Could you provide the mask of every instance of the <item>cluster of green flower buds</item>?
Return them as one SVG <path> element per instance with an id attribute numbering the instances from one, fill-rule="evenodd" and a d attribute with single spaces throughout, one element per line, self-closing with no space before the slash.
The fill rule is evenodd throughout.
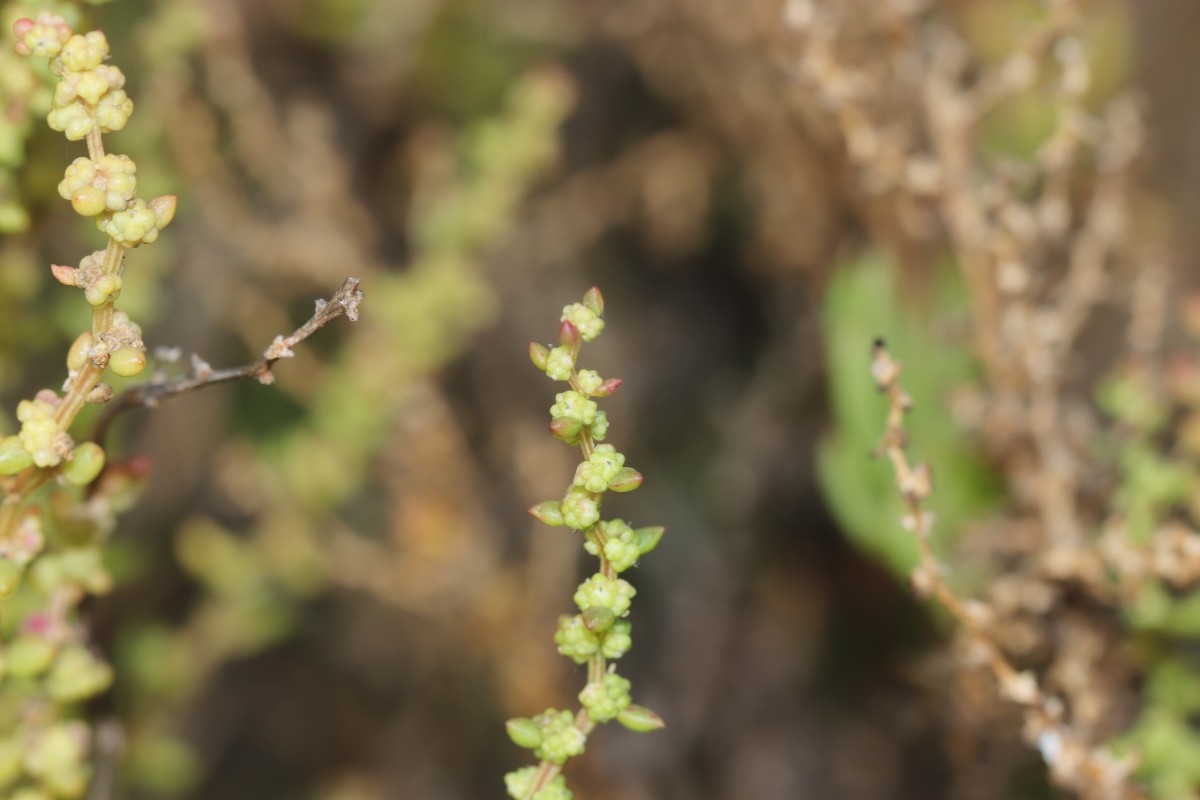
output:
<path id="1" fill-rule="evenodd" d="M 580 302 L 564 307 L 556 347 L 530 343 L 530 360 L 552 380 L 567 382 L 571 388 L 558 394 L 550 412 L 550 434 L 567 444 L 580 447 L 584 457 L 561 500 L 549 500 L 535 505 L 529 513 L 548 526 L 563 526 L 583 533 L 585 550 L 599 559 L 599 570 L 579 585 L 573 598 L 579 613 L 560 617 L 554 639 L 560 654 L 588 667 L 589 680 L 579 695 L 581 707 L 578 713 L 551 708 L 534 717 L 510 719 L 506 727 L 513 742 L 532 751 L 541 763 L 506 775 L 507 794 L 517 800 L 570 800 L 572 794 L 559 770 L 568 759 L 584 752 L 587 737 L 596 724 L 616 720 L 633 731 L 645 732 L 663 728 L 663 720 L 653 712 L 632 702 L 631 683 L 607 662 L 622 657 L 631 647 L 631 624 L 626 620 L 636 589 L 617 574 L 632 568 L 641 556 L 655 549 L 665 530 L 661 527 L 631 528 L 623 519 L 601 520 L 602 497 L 609 491 L 624 492 L 639 488 L 644 477 L 625 463 L 625 456 L 609 444 L 596 444 L 607 435 L 609 421 L 594 399 L 609 396 L 621 385 L 620 379 L 603 379 L 596 371 L 576 369 L 581 344 L 595 339 L 604 330 L 603 299 L 598 289 L 592 287 Z"/>
<path id="2" fill-rule="evenodd" d="M 66 355 L 68 378 L 59 392 L 45 389 L 17 404 L 18 433 L 0 439 L 0 476 L 4 497 L 0 507 L 0 599 L 15 595 L 5 607 L 0 675 L 0 796 L 30 800 L 84 797 L 90 780 L 90 732 L 72 707 L 106 690 L 113 680 L 112 669 L 91 647 L 73 611 L 86 596 L 109 592 L 113 583 L 100 551 L 143 468 L 106 464 L 105 450 L 95 442 L 76 443 L 68 430 L 86 402 L 106 402 L 114 392 L 100 380 L 107 373 L 128 377 L 141 372 L 147 362 L 140 328 L 113 305 L 121 293 L 125 250 L 154 240 L 175 214 L 175 197 L 165 196 L 146 201 L 137 197 L 136 165 L 130 157 L 105 153 L 100 134 L 124 127 L 134 106 L 123 90 L 125 75 L 108 63 L 109 44 L 101 31 L 75 35 L 62 16 L 43 12 L 36 20 L 20 19 L 13 25 L 18 55 L 48 57 L 50 72 L 58 77 L 47 120 L 70 140 L 87 139 L 88 155 L 74 159 L 58 187 L 60 195 L 110 237 L 107 248 L 85 257 L 78 267 L 51 267 L 59 282 L 80 288 L 94 312 L 91 329 L 80 334 Z M 85 499 L 75 487 L 91 486 Z M 34 496 L 47 483 L 55 490 Z"/>
<path id="3" fill-rule="evenodd" d="M 51 71 L 59 77 L 47 119 L 51 128 L 62 132 L 73 141 L 124 128 L 133 111 L 133 104 L 124 91 L 125 77 L 119 68 L 105 62 L 109 55 L 108 41 L 101 30 L 75 35 L 61 16 L 44 11 L 36 20 L 20 19 L 13 26 L 18 54 L 49 57 Z M 128 156 L 96 153 L 73 160 L 59 185 L 59 192 L 81 216 L 95 217 L 98 229 L 129 248 L 153 241 L 174 216 L 176 203 L 174 196 L 161 196 L 148 201 L 136 197 L 136 164 Z"/>

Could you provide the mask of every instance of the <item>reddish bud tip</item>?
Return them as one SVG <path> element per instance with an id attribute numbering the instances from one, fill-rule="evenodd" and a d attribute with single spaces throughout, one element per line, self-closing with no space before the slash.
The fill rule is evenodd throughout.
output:
<path id="1" fill-rule="evenodd" d="M 531 341 L 529 344 L 529 355 L 532 362 L 538 369 L 544 371 L 548 363 L 549 349 L 542 345 Z"/>
<path id="2" fill-rule="evenodd" d="M 571 322 L 564 320 L 560 325 L 558 331 L 558 336 L 560 344 L 565 347 L 577 348 L 580 343 L 580 335 L 578 330 Z"/>
<path id="3" fill-rule="evenodd" d="M 75 267 L 51 264 L 50 268 L 53 275 L 60 283 L 66 286 L 75 286 L 75 275 L 77 271 Z"/>
<path id="4" fill-rule="evenodd" d="M 562 526 L 564 522 L 561 505 L 558 501 L 545 501 L 528 509 L 528 513 L 539 521 L 548 526 Z"/>
<path id="5" fill-rule="evenodd" d="M 583 610 L 581 616 L 585 626 L 589 631 L 596 632 L 602 632 L 608 630 L 617 619 L 612 609 L 601 607 L 589 607 Z"/>
<path id="6" fill-rule="evenodd" d="M 603 298 L 600 289 L 593 285 L 585 294 L 582 301 L 582 304 L 598 316 L 603 316 L 604 304 Z"/>
<path id="7" fill-rule="evenodd" d="M 606 397 L 612 395 L 622 384 L 624 380 L 617 378 L 612 378 L 605 380 L 591 395 L 598 397 Z"/>
<path id="8" fill-rule="evenodd" d="M 619 713 L 618 720 L 623 726 L 635 732 L 651 732 L 665 728 L 665 722 L 660 716 L 646 707 L 635 704 L 631 704 Z"/>
<path id="9" fill-rule="evenodd" d="M 565 418 L 550 421 L 549 428 L 551 433 L 555 438 L 570 444 L 573 444 L 584 426 L 579 419 Z"/>
<path id="10" fill-rule="evenodd" d="M 622 467 L 608 484 L 609 488 L 618 492 L 626 492 L 631 491 L 637 488 L 642 484 L 644 479 L 641 473 L 631 468 Z"/>

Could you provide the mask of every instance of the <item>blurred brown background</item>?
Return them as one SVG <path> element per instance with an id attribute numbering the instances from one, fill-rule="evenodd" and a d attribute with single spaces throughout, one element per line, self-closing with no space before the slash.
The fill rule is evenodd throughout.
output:
<path id="1" fill-rule="evenodd" d="M 765 0 L 654 0 L 563 3 L 550 0 L 124 0 L 89 10 L 128 76 L 139 114 L 113 141 L 140 160 L 139 179 L 180 196 L 179 212 L 157 253 L 132 253 L 127 284 L 144 268 L 147 341 L 197 352 L 216 366 L 246 361 L 352 273 L 364 279 L 363 321 L 330 326 L 278 371 L 278 387 L 225 386 L 134 416 L 119 432 L 127 453 L 148 453 L 155 466 L 142 504 L 125 519 L 114 547 L 127 582 L 93 607 L 98 638 L 117 660 L 118 686 L 93 712 L 123 722 L 129 757 L 117 797 L 390 799 L 501 797 L 501 775 L 527 761 L 504 733 L 505 718 L 573 704 L 584 674 L 553 651 L 552 632 L 586 566 L 574 535 L 538 525 L 523 509 L 563 490 L 576 458 L 544 430 L 555 387 L 527 363 L 525 341 L 552 339 L 560 308 L 595 283 L 605 292 L 608 328 L 581 363 L 626 382 L 607 408 L 612 441 L 647 478 L 639 492 L 608 499 L 605 514 L 668 528 L 663 544 L 635 570 L 634 649 L 620 664 L 638 699 L 667 719 L 667 730 L 647 736 L 604 727 L 566 772 L 578 798 L 1051 798 L 1038 755 L 1020 743 L 1018 717 L 997 707 L 986 741 L 944 699 L 993 692 L 987 678 L 948 671 L 939 662 L 940 630 L 905 587 L 850 546 L 826 510 L 814 479 L 814 446 L 828 428 L 819 305 L 829 272 L 868 240 L 893 246 L 907 276 L 919 283 L 928 252 L 921 242 L 897 242 L 892 210 L 858 192 L 838 132 L 790 70 L 802 58 L 784 20 L 805 4 Z M 1144 90 L 1150 106 L 1152 179 L 1185 220 L 1200 209 L 1200 108 L 1191 76 L 1200 11 L 1190 3 L 1098 4 L 1117 32 L 1110 71 Z M 948 0 L 931 11 L 969 29 L 1007 2 Z M 95 238 L 59 208 L 45 225 L 70 227 L 50 248 L 62 264 Z M 62 143 L 47 136 L 36 145 L 61 159 Z"/>

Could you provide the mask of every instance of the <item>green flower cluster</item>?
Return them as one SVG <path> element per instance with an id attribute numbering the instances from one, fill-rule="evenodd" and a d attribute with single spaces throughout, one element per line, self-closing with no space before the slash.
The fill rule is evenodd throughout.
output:
<path id="1" fill-rule="evenodd" d="M 50 59 L 49 72 L 59 78 L 49 105 L 48 123 L 72 140 L 86 139 L 88 155 L 74 159 L 58 187 L 60 195 L 110 237 L 106 248 L 84 258 L 78 267 L 51 267 L 59 282 L 81 289 L 92 308 L 91 328 L 81 333 L 66 356 L 67 380 L 58 392 L 45 388 L 17 405 L 18 432 L 0 440 L 0 476 L 5 476 L 0 514 L 0 598 L 9 598 L 0 614 L 0 796 L 30 800 L 84 797 L 91 777 L 91 732 L 74 707 L 107 690 L 113 680 L 112 667 L 90 647 L 75 609 L 87 596 L 110 592 L 113 582 L 101 556 L 101 546 L 111 533 L 117 516 L 134 500 L 144 466 L 106 464 L 105 450 L 95 442 L 76 443 L 68 431 L 85 404 L 106 402 L 114 391 L 100 381 L 108 374 L 132 377 L 145 367 L 145 348 L 139 327 L 113 305 L 121 292 L 125 249 L 154 240 L 174 214 L 175 197 L 137 198 L 136 164 L 128 156 L 105 153 L 101 134 L 124 127 L 132 110 L 120 69 L 107 63 L 109 44 L 101 31 L 75 35 L 63 17 L 45 12 L 35 20 L 21 18 L 13 26 L 17 54 Z M 90 485 L 86 498 L 76 488 Z"/>
<path id="2" fill-rule="evenodd" d="M 663 535 L 663 527 L 632 528 L 622 519 L 601 520 L 602 497 L 609 491 L 626 492 L 641 486 L 643 475 L 625 465 L 625 456 L 609 444 L 596 444 L 607 435 L 608 419 L 593 398 L 607 397 L 620 386 L 620 379 L 604 379 L 593 370 L 576 370 L 581 343 L 593 341 L 604 329 L 603 300 L 598 289 L 592 287 L 580 302 L 564 307 L 555 348 L 531 342 L 529 351 L 532 362 L 552 380 L 569 382 L 570 389 L 558 394 L 550 412 L 550 432 L 558 440 L 581 448 L 583 459 L 562 499 L 541 502 L 529 512 L 546 525 L 567 527 L 583 533 L 585 550 L 599 559 L 599 570 L 578 586 L 573 599 L 580 613 L 560 616 L 554 638 L 560 654 L 588 667 L 588 681 L 579 695 L 581 710 L 576 713 L 551 708 L 536 717 L 509 719 L 507 730 L 514 743 L 531 750 L 542 763 L 511 772 L 505 777 L 508 795 L 517 800 L 569 800 L 572 796 L 560 771 L 566 760 L 583 752 L 587 737 L 596 725 L 616 719 L 631 730 L 644 732 L 663 728 L 663 720 L 653 712 L 632 702 L 631 683 L 608 662 L 622 657 L 631 647 L 631 624 L 626 620 L 636 589 L 618 574 L 636 565 L 638 558 L 654 549 Z"/>

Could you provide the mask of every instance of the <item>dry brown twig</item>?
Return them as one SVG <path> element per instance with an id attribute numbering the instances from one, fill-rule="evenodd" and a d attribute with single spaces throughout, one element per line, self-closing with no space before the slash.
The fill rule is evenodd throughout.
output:
<path id="1" fill-rule="evenodd" d="M 903 418 L 913 404 L 900 382 L 901 364 L 890 357 L 883 340 L 874 342 L 871 372 L 879 390 L 888 396 L 889 403 L 885 430 L 875 454 L 887 457 L 893 468 L 897 485 L 908 511 L 901 524 L 917 538 L 920 561 L 911 574 L 912 587 L 922 596 L 933 595 L 972 638 L 989 670 L 993 673 L 1003 697 L 1019 706 L 1024 714 L 1024 737 L 1040 751 L 1056 784 L 1097 800 L 1140 800 L 1146 796 L 1130 780 L 1137 761 L 1132 755 L 1117 759 L 1106 747 L 1092 745 L 1080 739 L 1067 720 L 1064 701 L 1043 689 L 1033 671 L 1019 671 L 1004 654 L 989 631 L 992 609 L 982 601 L 960 598 L 944 580 L 943 569 L 930 544 L 934 515 L 924 507 L 933 490 L 932 472 L 927 464 L 911 464 L 906 452 L 907 436 Z"/>
<path id="2" fill-rule="evenodd" d="M 95 442 L 102 442 L 111 423 L 119 413 L 138 407 L 155 408 L 164 400 L 214 385 L 252 378 L 267 386 L 274 382 L 272 367 L 279 359 L 294 357 L 293 348 L 333 320 L 344 315 L 353 322 L 358 320 L 359 307 L 364 297 L 358 278 L 348 277 L 341 286 L 328 300 L 317 299 L 313 316 L 288 336 L 277 335 L 258 360 L 242 366 L 215 370 L 202 359 L 193 355 L 192 370 L 189 374 L 168 379 L 156 379 L 128 390 L 110 403 L 95 424 L 91 438 Z"/>

